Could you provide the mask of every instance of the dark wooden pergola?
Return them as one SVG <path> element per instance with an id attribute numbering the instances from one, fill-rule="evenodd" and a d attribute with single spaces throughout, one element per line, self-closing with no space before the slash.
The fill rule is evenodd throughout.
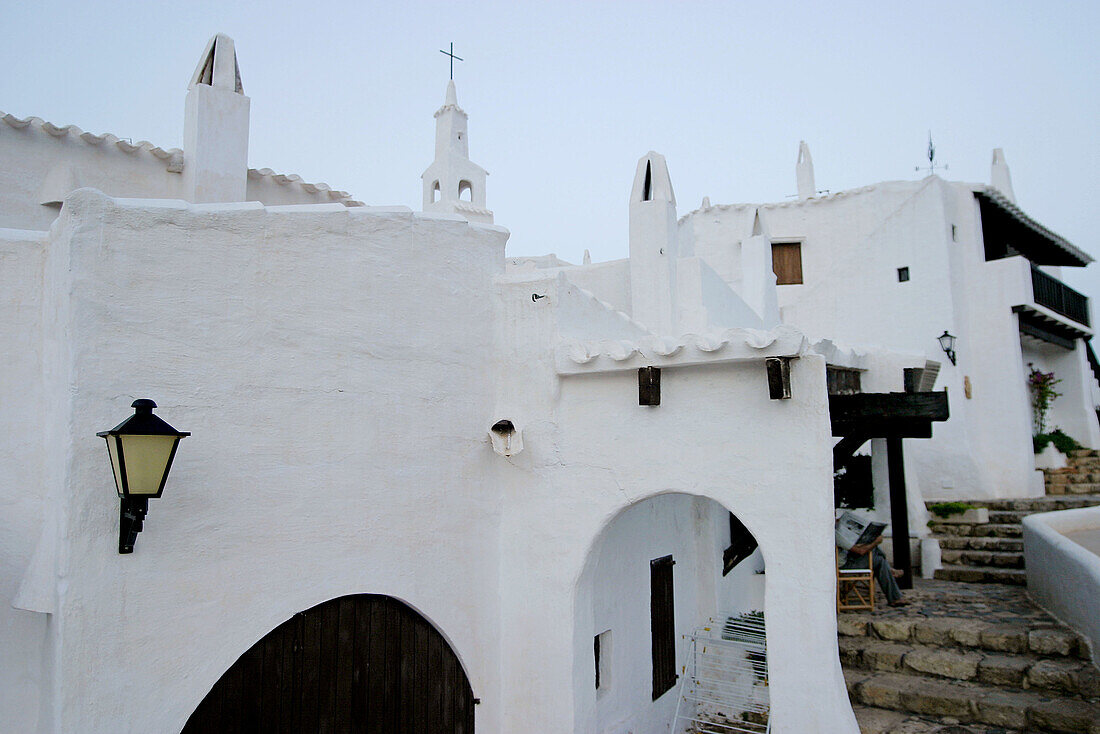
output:
<path id="1" fill-rule="evenodd" d="M 829 396 L 832 435 L 841 439 L 833 446 L 834 467 L 838 467 L 869 439 L 886 438 L 894 564 L 905 573 L 899 580 L 899 586 L 904 589 L 912 588 L 911 556 L 909 542 L 909 530 L 902 438 L 932 438 L 932 422 L 947 420 L 949 416 L 947 392 L 863 393 Z"/>

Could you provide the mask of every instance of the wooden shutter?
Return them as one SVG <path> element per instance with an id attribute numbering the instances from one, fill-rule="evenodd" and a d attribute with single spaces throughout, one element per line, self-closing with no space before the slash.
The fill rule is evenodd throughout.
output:
<path id="1" fill-rule="evenodd" d="M 796 284 L 803 284 L 802 266 L 800 250 L 801 242 L 777 242 L 772 244 L 772 250 L 773 270 L 777 277 L 777 285 Z"/>
<path id="2" fill-rule="evenodd" d="M 676 671 L 673 581 L 673 557 L 669 555 L 651 561 L 651 622 L 653 685 L 652 699 L 656 700 L 673 686 L 677 678 Z"/>
<path id="3" fill-rule="evenodd" d="M 730 544 L 723 553 L 723 577 L 727 574 L 742 561 L 754 552 L 759 545 L 751 533 L 731 511 L 729 515 L 730 535 Z"/>

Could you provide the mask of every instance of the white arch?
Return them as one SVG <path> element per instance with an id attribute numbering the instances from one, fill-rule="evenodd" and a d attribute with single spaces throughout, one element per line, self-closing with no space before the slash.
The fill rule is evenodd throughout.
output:
<path id="1" fill-rule="evenodd" d="M 670 554 L 675 559 L 677 666 L 684 663 L 680 636 L 719 612 L 766 610 L 766 600 L 755 580 L 755 564 L 741 566 L 735 576 L 722 576 L 722 551 L 727 547 L 728 505 L 723 501 L 703 493 L 665 490 L 619 504 L 603 518 L 590 540 L 582 565 L 574 581 L 572 602 L 574 719 L 578 731 L 587 731 L 621 717 L 637 717 L 637 721 L 670 717 L 678 694 L 676 686 L 660 695 L 656 701 L 638 702 L 637 687 L 646 685 L 649 639 L 645 637 L 650 615 L 648 561 Z M 610 690 L 601 695 L 595 690 L 592 638 L 610 628 L 614 642 Z M 761 536 L 753 530 L 754 520 L 734 513 L 756 539 Z M 653 513 L 628 514 L 650 505 Z M 742 600 L 730 595 L 735 588 L 743 592 Z M 763 546 L 757 546 L 766 562 L 768 553 Z M 617 523 L 627 522 L 616 536 Z"/>

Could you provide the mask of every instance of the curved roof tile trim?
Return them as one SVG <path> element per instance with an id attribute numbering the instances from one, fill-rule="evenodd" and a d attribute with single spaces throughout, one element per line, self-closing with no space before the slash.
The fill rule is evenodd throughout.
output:
<path id="1" fill-rule="evenodd" d="M 168 172 L 181 173 L 185 165 L 184 152 L 177 148 L 164 149 L 147 141 L 140 141 L 135 144 L 109 133 L 97 135 L 83 130 L 75 125 L 59 126 L 38 117 L 19 118 L 11 114 L 0 111 L 0 121 L 15 129 L 24 129 L 31 126 L 55 138 L 74 137 L 91 146 L 112 145 L 127 154 L 145 151 L 166 163 Z M 354 200 L 348 192 L 334 189 L 324 183 L 306 183 L 297 174 L 278 174 L 268 168 L 247 170 L 249 178 L 256 179 L 269 177 L 281 185 L 297 184 L 305 191 L 312 194 L 323 192 L 331 200 L 349 206 L 364 206 L 363 202 Z"/>
<path id="2" fill-rule="evenodd" d="M 280 185 L 296 185 L 308 193 L 323 193 L 331 200 L 352 207 L 364 206 L 364 203 L 353 199 L 351 194 L 345 191 L 333 189 L 326 183 L 311 183 L 304 181 L 298 174 L 280 174 L 268 168 L 256 169 L 250 168 L 247 173 L 249 178 L 254 180 L 269 179 Z"/>
<path id="3" fill-rule="evenodd" d="M 37 117 L 18 118 L 11 114 L 0 111 L 0 120 L 15 129 L 23 129 L 32 126 L 55 138 L 75 137 L 90 145 L 96 146 L 104 144 L 111 145 L 126 153 L 134 153 L 138 151 L 146 151 L 168 164 L 168 171 L 173 172 L 181 172 L 183 168 L 183 151 L 177 148 L 164 149 L 147 141 L 140 141 L 135 144 L 108 133 L 98 135 L 85 131 L 74 125 L 59 126 Z"/>
<path id="4" fill-rule="evenodd" d="M 562 343 L 555 351 L 556 371 L 561 375 L 625 371 L 645 366 L 676 367 L 710 363 L 759 361 L 772 356 L 798 357 L 807 352 L 808 343 L 803 333 L 792 327 L 782 325 L 770 330 L 735 328 L 711 334 L 687 334 L 677 338 L 646 337 L 637 341 L 619 340 L 588 341 L 572 340 Z"/>

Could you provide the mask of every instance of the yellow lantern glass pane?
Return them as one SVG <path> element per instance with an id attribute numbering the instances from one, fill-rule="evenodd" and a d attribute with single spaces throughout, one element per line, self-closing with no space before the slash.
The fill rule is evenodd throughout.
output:
<path id="1" fill-rule="evenodd" d="M 169 435 L 123 435 L 121 437 L 128 492 L 132 495 L 155 495 L 159 490 L 169 458 L 178 437 Z"/>
<path id="2" fill-rule="evenodd" d="M 106 440 L 113 471 L 116 483 L 116 488 L 119 495 L 123 495 L 123 486 L 119 464 L 118 445 L 118 437 L 114 436 L 108 436 Z"/>

